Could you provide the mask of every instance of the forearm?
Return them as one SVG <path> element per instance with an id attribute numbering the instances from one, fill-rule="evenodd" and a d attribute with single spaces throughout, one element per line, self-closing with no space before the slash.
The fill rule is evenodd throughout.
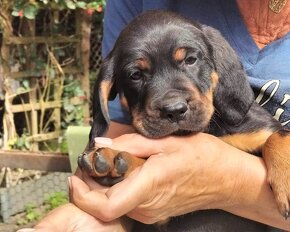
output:
<path id="1" fill-rule="evenodd" d="M 278 211 L 270 188 L 266 181 L 266 169 L 262 159 L 239 150 L 210 135 L 201 133 L 193 136 L 177 137 L 169 137 L 161 139 L 148 139 L 136 134 L 132 134 L 119 137 L 113 140 L 112 149 L 125 150 L 133 154 L 143 157 L 153 154 L 138 172 L 135 172 L 124 181 L 112 187 L 101 200 L 96 201 L 101 194 L 97 191 L 90 195 L 87 206 L 78 200 L 83 193 L 77 193 L 81 187 L 74 188 L 74 198 L 78 206 L 101 220 L 110 221 L 129 212 L 129 216 L 136 220 L 147 223 L 152 223 L 168 217 L 180 215 L 197 210 L 208 209 L 221 209 L 243 217 L 286 230 L 290 230 L 290 221 L 284 220 Z M 117 133 L 129 133 L 132 128 L 126 127 L 128 131 L 124 132 L 125 127 L 121 126 Z M 75 182 L 72 186 L 78 186 Z"/>
<path id="2" fill-rule="evenodd" d="M 267 182 L 266 178 L 267 171 L 262 158 L 251 155 L 231 147 L 225 145 L 226 149 L 232 149 L 232 152 L 239 157 L 239 165 L 238 172 L 234 171 L 234 176 L 228 177 L 235 180 L 233 190 L 228 204 L 221 207 L 222 209 L 237 215 L 279 228 L 290 231 L 290 220 L 285 220 L 279 212 L 271 190 Z"/>

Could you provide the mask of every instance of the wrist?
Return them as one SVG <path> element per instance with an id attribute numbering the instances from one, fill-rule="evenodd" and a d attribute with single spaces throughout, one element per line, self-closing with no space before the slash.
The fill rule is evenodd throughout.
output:
<path id="1" fill-rule="evenodd" d="M 256 170 L 257 163 L 261 164 L 261 159 L 242 151 L 235 148 L 225 143 L 216 137 L 215 139 L 218 140 L 213 147 L 215 150 L 215 158 L 214 162 L 211 167 L 215 169 L 215 180 L 214 178 L 216 188 L 215 195 L 214 195 L 209 208 L 216 209 L 220 209 L 228 211 L 229 208 L 232 208 L 240 204 L 249 203 L 246 196 L 249 194 L 249 189 L 248 183 L 252 181 L 253 178 L 260 178 L 261 172 Z"/>
<path id="2" fill-rule="evenodd" d="M 198 183 L 197 189 L 204 189 L 195 203 L 198 210 L 203 209 L 224 209 L 233 205 L 235 202 L 239 191 L 237 189 L 243 180 L 242 176 L 244 172 L 244 167 L 240 164 L 244 161 L 240 151 L 233 147 L 225 143 L 218 138 L 208 134 L 199 134 L 196 136 L 192 137 L 191 146 L 194 145 L 193 149 L 194 153 L 192 162 L 195 162 L 195 165 L 199 166 L 196 173 L 196 169 L 192 169 L 193 173 L 192 178 L 199 178 L 198 182 L 202 183 L 200 187 Z M 202 159 L 198 157 L 202 155 Z M 197 152 L 198 156 L 195 154 Z"/>
<path id="3" fill-rule="evenodd" d="M 264 188 L 268 188 L 266 181 L 266 170 L 262 159 L 251 154 L 244 152 L 233 147 L 221 141 L 221 150 L 222 164 L 220 167 L 222 178 L 221 184 L 218 190 L 218 194 L 220 201 L 218 204 L 218 208 L 223 210 L 230 211 L 235 208 L 239 208 L 248 206 L 250 207 L 254 205 L 259 198 L 260 191 L 257 191 L 257 187 Z"/>

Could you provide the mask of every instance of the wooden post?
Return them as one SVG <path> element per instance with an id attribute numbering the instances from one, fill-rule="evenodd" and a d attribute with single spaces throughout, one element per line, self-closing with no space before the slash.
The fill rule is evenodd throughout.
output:
<path id="1" fill-rule="evenodd" d="M 3 120 L 4 136 L 4 149 L 9 149 L 9 140 L 18 138 L 16 131 L 14 119 L 15 113 L 23 113 L 27 116 L 25 125 L 29 130 L 28 139 L 31 146 L 30 148 L 33 152 L 39 150 L 39 143 L 51 139 L 59 138 L 61 126 L 61 98 L 63 87 L 63 83 L 65 75 L 69 74 L 79 79 L 83 90 L 89 100 L 90 96 L 90 79 L 89 81 L 90 52 L 91 15 L 86 14 L 85 11 L 76 10 L 76 31 L 75 35 L 57 35 L 53 34 L 49 36 L 36 35 L 35 30 L 35 20 L 29 20 L 24 17 L 18 20 L 22 21 L 19 27 L 19 32 L 21 36 L 14 35 L 11 25 L 12 21 L 11 12 L 7 10 L 7 24 L 11 26 L 3 27 L 3 33 L 4 37 L 1 49 L 2 67 L 7 88 L 5 99 L 5 115 Z M 54 58 L 54 63 L 50 63 L 50 68 L 55 69 L 56 76 L 51 82 L 50 93 L 43 95 L 48 96 L 47 99 L 39 99 L 43 90 L 43 86 L 40 87 L 39 80 L 43 80 L 47 78 L 45 72 L 48 70 L 39 70 L 34 67 L 35 62 L 29 58 L 36 55 L 37 48 L 46 45 Z M 53 47 L 65 44 L 73 45 L 77 47 L 74 59 L 78 61 L 78 65 L 71 67 L 68 65 L 60 66 L 57 55 L 53 53 Z M 10 54 L 12 53 L 14 46 L 24 47 L 27 52 L 25 64 L 20 71 L 13 72 L 10 67 L 11 59 Z M 20 104 L 16 104 L 12 102 L 15 96 L 19 96 L 19 93 L 13 92 L 10 82 L 18 78 L 26 79 L 30 82 L 30 87 L 25 94 L 21 94 L 21 98 L 27 98 Z M 88 100 L 83 108 L 85 119 L 90 117 Z M 48 110 L 53 113 L 51 114 L 48 121 L 42 114 Z M 53 130 L 47 130 L 46 126 L 53 122 Z M 57 10 L 53 15 L 54 19 L 61 16 Z M 4 12 L 0 11 L 0 20 Z M 77 101 L 76 105 L 81 104 Z"/>
<path id="2" fill-rule="evenodd" d="M 91 29 L 92 17 L 91 15 L 86 13 L 86 11 L 82 10 L 77 10 L 76 13 L 76 34 L 78 35 L 82 35 L 80 44 L 77 52 L 77 56 L 78 58 L 81 62 L 81 66 L 83 67 L 83 71 L 81 75 L 80 76 L 81 85 L 83 90 L 84 91 L 87 98 L 89 101 L 90 97 L 90 81 L 89 77 L 90 73 L 89 74 L 90 64 L 90 43 Z M 83 107 L 84 107 L 84 115 L 85 121 L 89 121 L 90 114 L 88 100 L 87 102 Z"/>
<path id="3" fill-rule="evenodd" d="M 32 108 L 31 107 L 30 118 L 30 122 L 31 134 L 32 136 L 36 136 L 38 134 L 39 130 L 39 125 L 38 114 L 37 110 L 32 106 L 34 106 L 36 105 L 38 101 L 37 96 L 37 92 L 36 88 L 37 84 L 37 81 L 35 77 L 34 77 L 30 79 L 30 86 L 31 90 L 29 94 L 30 104 L 31 102 Z M 25 19 L 24 22 L 25 27 L 23 28 L 23 32 L 24 36 L 36 37 L 35 36 L 35 20 L 31 20 Z M 36 46 L 32 41 L 28 46 L 28 48 L 26 56 L 28 60 L 26 64 L 26 68 L 29 70 L 34 68 L 34 66 L 29 58 L 32 56 L 35 57 L 36 55 Z M 33 151 L 38 151 L 39 147 L 38 142 L 32 140 L 30 149 Z"/>
<path id="4" fill-rule="evenodd" d="M 3 120 L 3 129 L 4 133 L 3 138 L 3 148 L 6 149 L 9 147 L 9 139 L 18 137 L 17 136 L 16 130 L 15 128 L 13 114 L 10 110 L 10 106 L 13 100 L 9 98 L 9 92 L 7 92 L 7 85 L 9 85 L 8 80 L 9 80 L 8 73 L 10 73 L 10 67 L 9 63 L 10 57 L 10 46 L 6 43 L 13 33 L 12 30 L 13 30 L 11 24 L 11 16 L 8 12 L 3 9 L 2 9 L 1 13 L 1 17 L 3 29 L 3 43 L 1 49 L 1 55 L 3 74 L 3 84 L 2 88 L 5 93 L 5 100 L 4 104 L 5 106 L 5 110 Z"/>

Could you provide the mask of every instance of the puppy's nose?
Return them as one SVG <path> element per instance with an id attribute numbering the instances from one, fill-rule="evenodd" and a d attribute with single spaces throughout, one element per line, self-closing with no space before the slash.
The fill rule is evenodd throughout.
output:
<path id="1" fill-rule="evenodd" d="M 187 104 L 184 102 L 179 102 L 172 104 L 168 105 L 164 105 L 161 110 L 161 116 L 164 118 L 166 118 L 173 122 L 177 122 L 183 119 L 184 118 L 186 113 L 188 109 Z"/>

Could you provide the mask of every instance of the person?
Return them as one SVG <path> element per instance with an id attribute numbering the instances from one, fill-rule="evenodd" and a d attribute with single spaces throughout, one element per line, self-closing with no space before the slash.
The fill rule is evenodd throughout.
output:
<path id="1" fill-rule="evenodd" d="M 203 209 L 220 209 L 226 212 L 286 230 L 290 230 L 290 220 L 284 220 L 277 210 L 273 196 L 266 179 L 266 170 L 262 159 L 238 150 L 207 134 L 200 134 L 183 137 L 170 137 L 156 140 L 148 139 L 134 133 L 134 129 L 130 125 L 130 119 L 116 99 L 109 105 L 110 114 L 112 121 L 107 136 L 113 139 L 96 138 L 97 146 L 110 146 L 116 149 L 125 150 L 142 157 L 150 155 L 144 166 L 136 170 L 125 180 L 110 188 L 105 188 L 98 185 L 83 173 L 71 177 L 69 183 L 72 202 L 53 211 L 35 226 L 34 231 L 123 231 L 132 226 L 120 216 L 125 215 L 142 223 L 151 224 L 169 217 L 180 215 Z M 103 56 L 108 54 L 122 29 L 135 17 L 146 10 L 155 9 L 164 9 L 174 11 L 205 24 L 209 25 L 219 30 L 238 54 L 245 69 L 256 96 L 256 101 L 270 112 L 286 128 L 290 129 L 290 70 L 289 65 L 290 43 L 290 1 L 259 0 L 255 1 L 245 0 L 207 0 L 201 1 L 183 0 L 179 1 L 169 0 L 156 1 L 152 0 L 107 0 L 104 22 Z"/>
<path id="2" fill-rule="evenodd" d="M 137 134 L 128 134 L 115 138 L 110 145 L 110 140 L 102 138 L 97 138 L 98 146 L 111 146 L 115 149 L 126 149 L 133 154 L 141 156 L 148 154 L 153 154 L 141 169 L 136 170 L 129 178 L 109 189 L 102 187 L 86 176 L 79 178 L 75 176 L 70 178 L 71 197 L 76 205 L 70 203 L 54 210 L 45 218 L 38 223 L 35 228 L 35 232 L 92 231 L 126 231 L 123 226 L 130 227 L 122 222 L 120 216 L 125 214 L 134 219 L 149 224 L 163 219 L 167 217 L 181 214 L 198 209 L 218 208 L 248 218 L 272 225 L 286 230 L 290 230 L 290 221 L 285 219 L 279 214 L 271 191 L 266 180 L 266 170 L 261 158 L 245 153 L 222 142 L 218 138 L 203 133 L 194 136 L 180 137 L 170 137 L 157 140 L 145 138 Z"/>

